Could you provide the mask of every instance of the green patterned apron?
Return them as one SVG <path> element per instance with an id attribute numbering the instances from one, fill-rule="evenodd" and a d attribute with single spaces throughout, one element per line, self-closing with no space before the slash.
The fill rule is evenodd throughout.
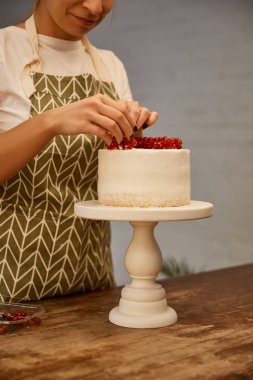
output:
<path id="1" fill-rule="evenodd" d="M 103 147 L 103 141 L 92 135 L 77 135 L 75 136 L 57 136 L 20 172 L 0 187 L 0 298 L 6 297 L 19 300 L 32 300 L 72 293 L 110 287 L 114 285 L 110 247 L 110 227 L 108 222 L 82 219 L 74 216 L 74 202 L 97 199 L 97 157 L 98 149 Z M 33 88 L 31 96 L 31 117 L 42 112 L 101 93 L 116 99 L 117 95 L 112 83 L 95 79 L 90 73 L 72 77 L 58 77 L 30 70 L 29 73 Z M 33 62 L 30 68 L 34 68 Z"/>

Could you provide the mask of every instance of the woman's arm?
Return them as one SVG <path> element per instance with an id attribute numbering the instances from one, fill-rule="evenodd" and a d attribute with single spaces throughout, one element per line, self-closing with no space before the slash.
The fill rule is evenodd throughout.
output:
<path id="1" fill-rule="evenodd" d="M 50 120 L 45 113 L 44 113 L 26 121 L 20 124 L 16 127 L 7 131 L 0 133 L 0 184 L 2 184 L 20 171 L 35 155 L 39 153 L 42 149 L 54 136 L 53 129 L 52 131 Z"/>
<path id="2" fill-rule="evenodd" d="M 51 139 L 58 135 L 65 135 L 92 134 L 102 138 L 108 144 L 110 144 L 113 136 L 120 143 L 125 135 L 128 139 L 133 131 L 135 125 L 141 126 L 138 120 L 141 114 L 141 120 L 147 119 L 152 124 L 156 119 L 156 113 L 152 113 L 146 108 L 141 107 L 138 102 L 122 100 L 115 101 L 104 95 L 99 94 L 92 97 L 61 107 L 46 112 L 24 122 L 12 129 L 0 134 L 0 184 L 2 184 L 20 171 L 30 160 L 35 157 Z"/>

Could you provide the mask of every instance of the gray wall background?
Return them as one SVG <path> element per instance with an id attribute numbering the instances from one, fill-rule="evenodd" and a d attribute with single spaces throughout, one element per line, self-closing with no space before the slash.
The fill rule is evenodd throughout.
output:
<path id="1" fill-rule="evenodd" d="M 179 260 L 185 258 L 191 267 L 198 271 L 207 270 L 253 262 L 253 75 L 253 51 L 252 47 L 253 27 L 253 4 L 250 0 L 118 0 L 113 14 L 97 29 L 90 33 L 90 39 L 98 47 L 113 50 L 123 61 L 127 69 L 134 98 L 154 110 L 158 111 L 160 116 L 156 126 L 147 131 L 146 135 L 159 135 L 178 136 L 183 139 L 184 147 L 191 149 L 191 161 L 192 199 L 213 202 L 215 207 L 214 217 L 208 219 L 192 221 L 160 223 L 156 228 L 156 237 L 165 259 L 172 256 Z M 124 268 L 124 254 L 132 235 L 130 224 L 123 222 L 112 222 L 112 249 L 117 284 L 124 284 L 129 280 Z M 14 23 L 25 17 L 33 1 L 23 0 L 0 1 L 0 27 Z"/>

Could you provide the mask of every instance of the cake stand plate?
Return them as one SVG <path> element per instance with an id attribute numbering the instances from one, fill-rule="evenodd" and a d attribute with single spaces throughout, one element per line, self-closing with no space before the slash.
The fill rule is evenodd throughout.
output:
<path id="1" fill-rule="evenodd" d="M 213 206 L 211 203 L 199 201 L 191 201 L 189 205 L 178 207 L 161 207 L 149 208 L 117 207 L 100 205 L 97 201 L 87 201 L 75 203 L 75 215 L 87 219 L 103 220 L 128 221 L 132 226 L 134 230 L 132 239 L 127 249 L 125 259 L 125 267 L 132 281 L 122 289 L 119 305 L 112 310 L 109 315 L 109 320 L 114 324 L 125 327 L 138 328 L 154 328 L 167 326 L 177 322 L 177 316 L 176 311 L 167 305 L 166 294 L 164 288 L 159 284 L 154 281 L 161 270 L 163 263 L 162 255 L 154 235 L 154 229 L 159 221 L 172 221 L 189 220 L 205 218 L 212 216 L 213 210 Z"/>
<path id="2" fill-rule="evenodd" d="M 77 216 L 89 219 L 105 220 L 124 221 L 171 221 L 186 220 L 206 218 L 212 215 L 213 207 L 211 203 L 200 201 L 196 201 L 192 200 L 189 205 L 177 207 L 156 207 L 152 208 L 130 207 L 123 207 L 105 206 L 98 203 L 98 201 L 93 201 L 79 202 L 75 204 L 75 213 Z"/>

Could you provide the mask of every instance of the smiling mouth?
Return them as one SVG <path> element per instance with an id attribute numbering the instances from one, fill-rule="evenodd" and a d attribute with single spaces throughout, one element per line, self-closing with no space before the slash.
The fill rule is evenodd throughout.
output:
<path id="1" fill-rule="evenodd" d="M 96 25 L 96 21 L 94 20 L 86 19 L 81 17 L 75 16 L 74 16 L 78 22 L 87 27 L 92 27 Z"/>

